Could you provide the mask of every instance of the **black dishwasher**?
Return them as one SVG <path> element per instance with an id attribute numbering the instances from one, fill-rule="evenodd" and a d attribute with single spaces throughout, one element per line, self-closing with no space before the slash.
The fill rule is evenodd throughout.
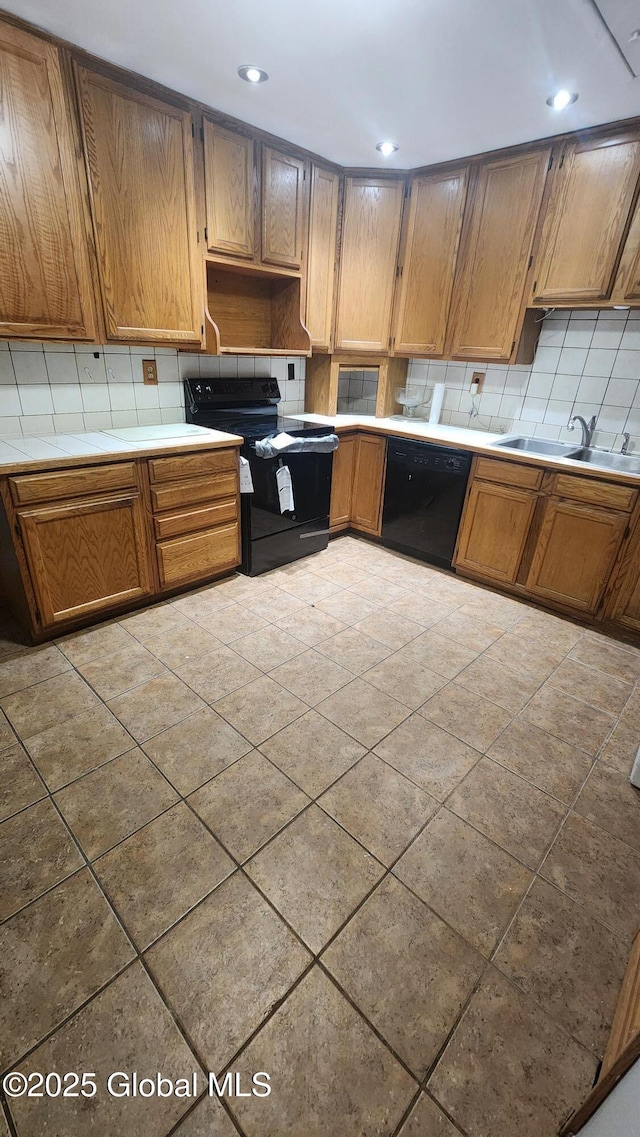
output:
<path id="1" fill-rule="evenodd" d="M 469 452 L 427 443 L 389 439 L 381 537 L 384 543 L 401 551 L 444 567 L 451 565 L 472 458 Z"/>

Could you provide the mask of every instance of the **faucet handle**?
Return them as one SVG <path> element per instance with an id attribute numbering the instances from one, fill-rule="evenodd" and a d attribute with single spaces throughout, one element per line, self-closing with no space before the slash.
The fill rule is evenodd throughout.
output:
<path id="1" fill-rule="evenodd" d="M 631 436 L 629 432 L 623 432 L 623 443 L 621 447 L 620 453 L 624 455 L 627 454 Z"/>

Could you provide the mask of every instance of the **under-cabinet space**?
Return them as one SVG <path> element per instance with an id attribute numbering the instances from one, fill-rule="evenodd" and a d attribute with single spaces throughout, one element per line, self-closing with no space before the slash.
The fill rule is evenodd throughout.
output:
<path id="1" fill-rule="evenodd" d="M 401 409 L 396 400 L 397 391 L 406 386 L 409 359 L 401 357 L 386 356 L 377 358 L 370 356 L 326 355 L 311 355 L 306 368 L 305 393 L 305 411 L 331 416 L 340 413 L 370 414 L 380 418 L 399 413 Z"/>
<path id="2" fill-rule="evenodd" d="M 207 309 L 205 314 L 206 348 L 208 353 L 255 354 L 311 354 L 310 337 L 300 318 L 301 282 L 299 277 L 255 269 L 251 270 L 236 266 L 225 266 L 209 261 L 206 265 Z"/>

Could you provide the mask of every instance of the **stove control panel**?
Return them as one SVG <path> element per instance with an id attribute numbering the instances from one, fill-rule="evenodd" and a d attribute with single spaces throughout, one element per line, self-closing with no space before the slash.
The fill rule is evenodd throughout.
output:
<path id="1" fill-rule="evenodd" d="M 186 378 L 184 382 L 188 401 L 199 406 L 210 404 L 222 406 L 232 404 L 238 407 L 263 405 L 280 400 L 280 391 L 278 381 L 272 378 L 257 379 L 253 378 L 217 379 Z"/>

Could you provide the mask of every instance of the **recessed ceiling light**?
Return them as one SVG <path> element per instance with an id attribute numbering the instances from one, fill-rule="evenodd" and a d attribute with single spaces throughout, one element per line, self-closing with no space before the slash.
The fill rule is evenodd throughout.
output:
<path id="1" fill-rule="evenodd" d="M 561 89 L 554 95 L 547 98 L 546 103 L 554 109 L 557 110 L 561 110 L 576 102 L 578 98 L 578 93 L 572 93 L 564 89 Z"/>
<path id="2" fill-rule="evenodd" d="M 238 75 L 244 80 L 250 83 L 257 84 L 267 81 L 269 77 L 267 72 L 259 68 L 252 65 L 243 65 L 238 68 Z"/>
<path id="3" fill-rule="evenodd" d="M 376 148 L 385 158 L 390 156 L 399 150 L 398 145 L 390 141 L 384 141 L 377 144 Z"/>

